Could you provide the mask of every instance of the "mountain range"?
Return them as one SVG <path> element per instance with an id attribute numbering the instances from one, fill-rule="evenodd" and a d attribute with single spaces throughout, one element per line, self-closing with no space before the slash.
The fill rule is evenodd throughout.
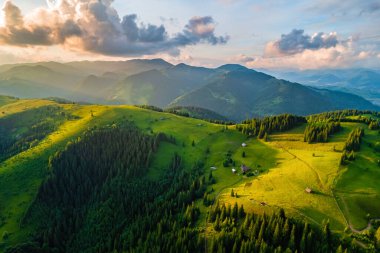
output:
<path id="1" fill-rule="evenodd" d="M 310 86 L 320 88 L 327 88 L 331 90 L 337 90 L 352 93 L 361 96 L 375 104 L 380 105 L 380 70 L 376 70 L 361 68 L 353 68 L 349 69 L 334 69 L 314 70 L 296 71 L 268 72 L 279 78 L 280 78 L 304 84 Z"/>
<path id="2" fill-rule="evenodd" d="M 215 68 L 196 67 L 183 64 L 173 65 L 161 59 L 137 60 L 111 62 L 72 62 L 68 63 L 46 62 L 30 64 L 4 65 L 0 67 L 0 94 L 9 95 L 24 98 L 60 97 L 74 101 L 107 104 L 143 104 L 152 105 L 164 108 L 182 106 L 194 106 L 211 110 L 229 119 L 238 121 L 254 116 L 262 116 L 283 113 L 290 113 L 304 115 L 332 110 L 353 108 L 360 109 L 379 110 L 379 107 L 360 96 L 352 94 L 366 95 L 354 90 L 351 86 L 358 90 L 369 90 L 366 86 L 362 88 L 356 83 L 363 83 L 369 79 L 378 81 L 369 83 L 374 85 L 372 90 L 376 91 L 380 76 L 377 80 L 377 72 L 367 72 L 367 79 L 363 71 L 361 76 L 354 76 L 346 82 L 351 85 L 341 85 L 343 73 L 338 71 L 314 77 L 322 83 L 334 83 L 339 89 L 332 85 L 315 85 L 311 88 L 312 80 L 312 72 L 305 74 L 303 80 L 300 73 L 282 73 L 281 78 L 293 80 L 298 83 L 278 79 L 273 76 L 244 67 L 240 65 L 230 64 Z M 380 98 L 375 91 L 375 97 Z M 310 86 L 298 84 L 303 83 Z"/>

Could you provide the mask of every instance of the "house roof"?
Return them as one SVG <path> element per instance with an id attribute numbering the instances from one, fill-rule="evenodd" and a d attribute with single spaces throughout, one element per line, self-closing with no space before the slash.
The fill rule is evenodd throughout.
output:
<path id="1" fill-rule="evenodd" d="M 251 169 L 243 164 L 241 167 L 241 170 L 245 172 L 250 170 Z"/>

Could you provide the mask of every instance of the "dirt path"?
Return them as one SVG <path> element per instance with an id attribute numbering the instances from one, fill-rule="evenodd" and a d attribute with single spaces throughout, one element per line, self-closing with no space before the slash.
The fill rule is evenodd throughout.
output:
<path id="1" fill-rule="evenodd" d="M 279 144 L 282 149 L 291 155 L 295 158 L 303 163 L 309 168 L 312 170 L 317 180 L 318 184 L 321 188 L 322 189 L 326 190 L 323 185 L 322 180 L 318 172 L 308 163 L 291 152 L 285 147 L 280 144 Z M 338 203 L 337 198 L 335 194 L 331 188 L 330 191 L 330 192 L 339 211 L 344 219 L 345 222 L 347 226 L 349 226 L 352 231 L 355 232 L 351 227 L 351 226 L 348 219 Z"/>
<path id="2" fill-rule="evenodd" d="M 370 220 L 365 228 L 358 230 L 360 229 L 355 229 L 353 225 L 351 224 L 349 220 L 344 214 L 343 210 L 341 209 L 337 200 L 337 198 L 334 192 L 332 190 L 334 198 L 336 201 L 338 206 L 346 220 L 346 223 L 348 227 L 349 227 L 352 232 L 357 233 L 362 233 L 366 231 L 371 229 L 372 225 L 373 222 L 380 221 L 380 218 L 378 218 L 370 219 Z M 343 202 L 344 208 L 347 212 L 348 210 L 348 208 L 346 203 L 342 197 L 341 200 L 342 204 Z"/>
<path id="3" fill-rule="evenodd" d="M 278 143 L 279 146 L 286 152 L 291 155 L 296 159 L 303 163 L 304 164 L 310 169 L 311 169 L 315 176 L 316 177 L 318 186 L 322 189 L 324 189 L 324 186 L 321 178 L 317 171 L 308 163 L 302 159 L 298 157 L 298 156 L 291 152 L 285 147 L 282 145 Z"/>

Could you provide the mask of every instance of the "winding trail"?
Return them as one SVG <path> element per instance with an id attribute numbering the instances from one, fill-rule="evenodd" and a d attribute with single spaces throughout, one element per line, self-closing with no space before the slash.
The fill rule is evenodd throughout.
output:
<path id="1" fill-rule="evenodd" d="M 296 159 L 303 163 L 304 164 L 310 169 L 311 169 L 315 177 L 316 177 L 318 186 L 322 189 L 324 189 L 324 186 L 321 178 L 319 174 L 316 169 L 315 169 L 308 163 L 302 159 L 298 157 L 298 156 L 291 152 L 285 147 L 279 143 L 278 144 L 281 148 L 282 149 L 286 152 L 291 155 Z"/>
<path id="2" fill-rule="evenodd" d="M 296 159 L 300 161 L 306 165 L 307 167 L 311 169 L 315 176 L 317 180 L 317 183 L 320 188 L 324 190 L 326 190 L 324 186 L 321 178 L 319 174 L 315 168 L 314 168 L 308 163 L 291 152 L 285 147 L 283 145 L 279 144 L 279 145 L 283 150 L 291 155 Z M 337 200 L 337 197 L 332 189 L 329 189 L 330 192 L 333 199 L 347 226 L 349 226 L 352 231 L 355 232 L 351 226 L 349 221 L 339 204 Z"/>
<path id="3" fill-rule="evenodd" d="M 372 225 L 373 222 L 380 221 L 380 218 L 374 218 L 369 220 L 367 226 L 365 228 L 361 229 L 355 229 L 353 225 L 350 223 L 348 219 L 346 219 L 347 221 L 347 225 L 350 229 L 352 232 L 357 233 L 362 233 L 366 231 L 371 229 Z M 346 203 L 343 198 L 342 201 L 342 202 L 344 206 L 345 210 L 348 210 L 348 208 Z M 334 196 L 335 198 L 335 195 Z"/>

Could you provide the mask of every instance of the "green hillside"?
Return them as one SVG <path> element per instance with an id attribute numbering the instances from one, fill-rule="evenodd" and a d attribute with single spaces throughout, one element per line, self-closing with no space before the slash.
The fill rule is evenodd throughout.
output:
<path id="1" fill-rule="evenodd" d="M 0 106 L 5 106 L 3 105 L 9 104 L 16 101 L 17 99 L 13 97 L 5 96 L 0 96 Z"/>
<path id="2" fill-rule="evenodd" d="M 129 106 L 112 106 L 65 104 L 44 100 L 4 100 L 0 120 L 5 124 L 12 124 L 12 137 L 25 132 L 24 137 L 32 136 L 24 129 L 41 120 L 50 126 L 40 137 L 32 137 L 34 144 L 11 153 L 0 165 L 0 252 L 34 252 L 38 247 L 54 249 L 58 252 L 100 252 L 121 251 L 149 252 L 148 245 L 156 245 L 155 251 L 183 250 L 216 252 L 219 246 L 232 250 L 234 243 L 227 238 L 238 238 L 235 232 L 255 224 L 267 227 L 266 235 L 253 234 L 249 236 L 244 235 L 246 247 L 268 247 L 295 250 L 306 249 L 301 234 L 314 234 L 314 240 L 310 240 L 310 253 L 323 246 L 335 250 L 341 243 L 343 248 L 368 247 L 373 243 L 368 224 L 376 228 L 375 220 L 380 217 L 378 202 L 380 191 L 377 183 L 380 175 L 379 154 L 375 147 L 380 141 L 379 130 L 375 127 L 368 128 L 370 117 L 375 123 L 380 115 L 367 112 L 348 113 L 341 117 L 341 130 L 330 135 L 327 142 L 308 144 L 303 135 L 307 123 L 288 124 L 286 131 L 276 130 L 275 125 L 280 124 L 278 120 L 272 122 L 272 131 L 268 131 L 265 138 L 259 139 L 238 131 L 234 125 L 228 127 L 196 119 Z M 355 159 L 341 165 L 341 158 L 349 133 L 357 127 L 362 127 L 365 133 L 359 151 L 355 152 Z M 275 233 L 275 226 L 270 225 L 274 219 L 285 226 L 277 228 L 286 231 L 285 223 L 297 230 L 293 244 L 284 237 L 283 241 L 273 241 L 268 235 Z M 226 219 L 220 221 L 224 204 L 233 206 L 244 207 L 239 215 L 224 211 Z M 243 164 L 252 170 L 243 175 L 240 168 Z M 56 108 L 41 119 L 41 111 Z M 331 239 L 326 232 L 330 226 L 334 233 Z M 132 159 L 131 154 L 139 155 L 140 159 Z M 333 119 L 333 114 L 319 118 Z M 351 244 L 353 237 L 359 242 Z M 287 218 L 280 212 L 285 209 Z M 136 134 L 128 138 L 130 131 Z M 244 241 L 236 241 L 240 247 Z M 305 192 L 309 187 L 313 193 Z M 18 245 L 17 249 L 6 249 Z M 108 161 L 105 167 L 101 161 Z"/>

